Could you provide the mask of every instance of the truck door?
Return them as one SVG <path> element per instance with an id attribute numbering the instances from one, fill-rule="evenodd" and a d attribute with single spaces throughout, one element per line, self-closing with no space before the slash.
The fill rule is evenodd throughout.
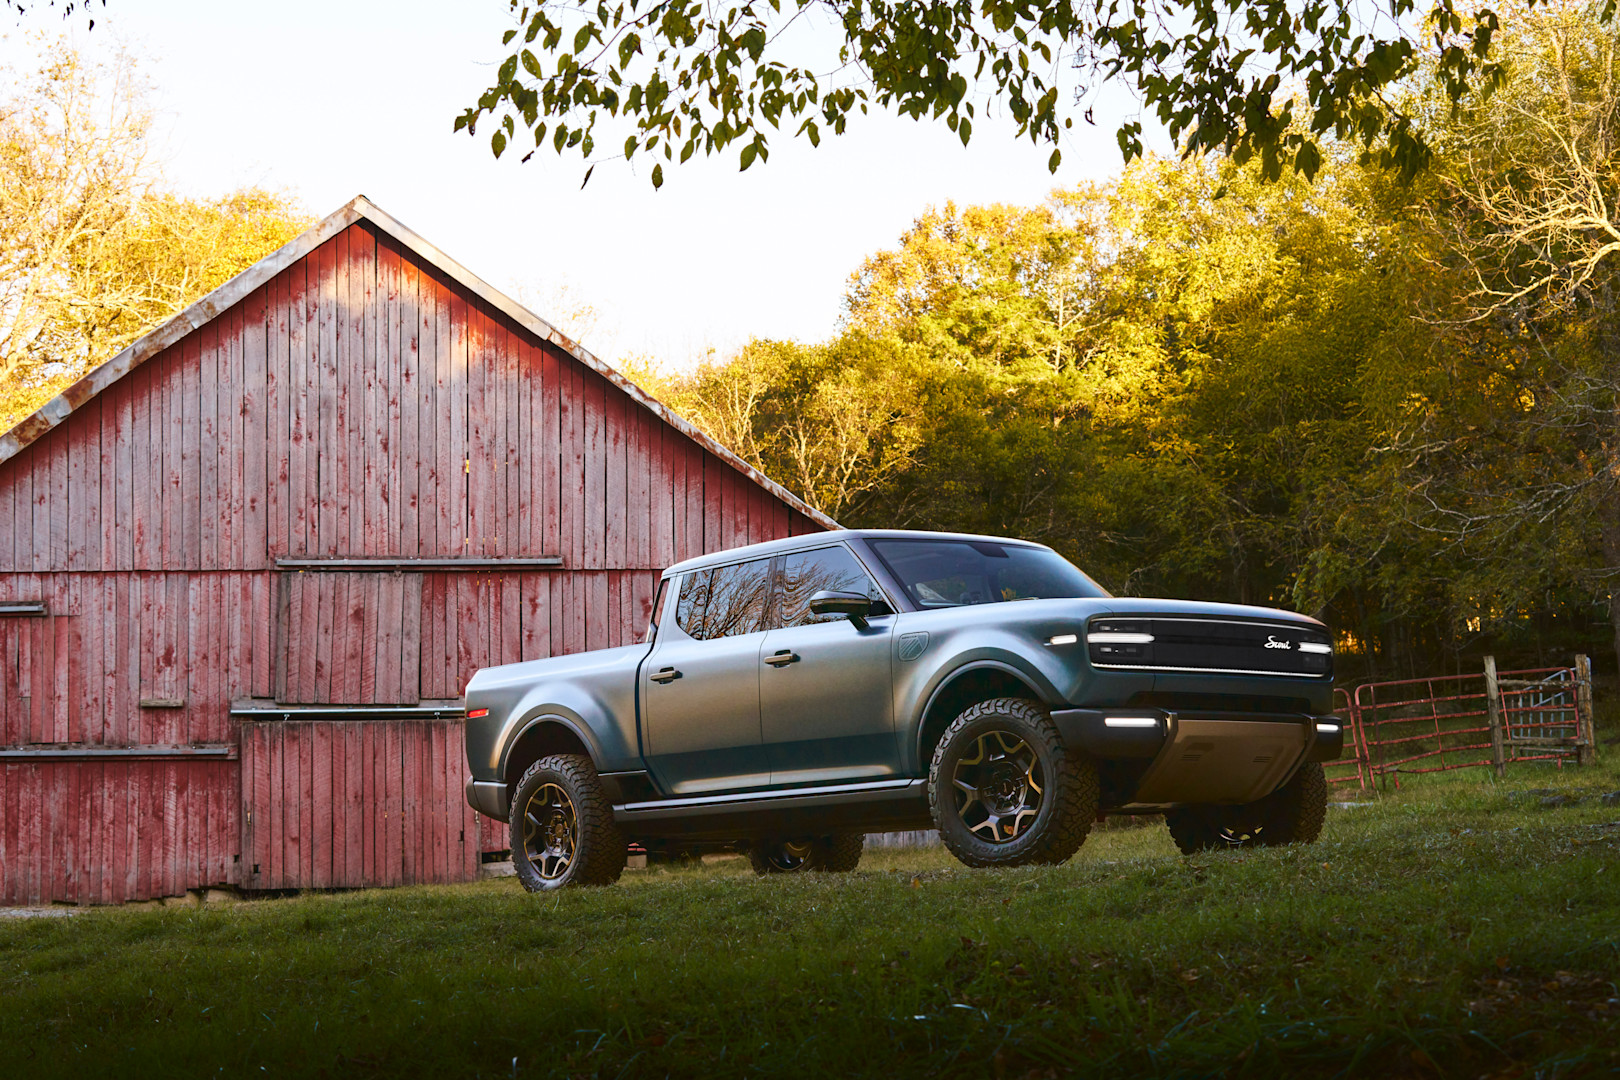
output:
<path id="1" fill-rule="evenodd" d="M 762 747 L 759 701 L 760 649 L 766 635 L 763 629 L 770 583 L 770 558 L 766 558 L 682 574 L 673 619 L 665 619 L 641 673 L 644 751 L 650 772 L 666 793 L 684 795 L 762 787 L 770 782 L 770 769 Z"/>
<path id="2" fill-rule="evenodd" d="M 892 777 L 900 773 L 899 747 L 894 731 L 890 639 L 895 621 L 880 589 L 848 548 L 837 545 L 786 555 L 782 560 L 776 617 L 764 640 L 759 659 L 762 737 L 770 761 L 773 787 Z M 816 615 L 809 610 L 810 595 L 822 590 L 861 592 L 875 598 L 873 613 L 863 631 L 843 615 Z"/>

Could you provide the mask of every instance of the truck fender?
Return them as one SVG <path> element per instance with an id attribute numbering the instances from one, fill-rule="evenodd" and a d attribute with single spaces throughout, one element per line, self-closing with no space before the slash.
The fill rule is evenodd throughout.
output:
<path id="1" fill-rule="evenodd" d="M 927 768 L 924 741 L 929 735 L 927 720 L 936 704 L 962 678 L 978 671 L 994 671 L 1005 675 L 1023 686 L 1030 697 L 1049 705 L 1060 703 L 1057 692 L 1039 673 L 1025 668 L 1008 658 L 977 658 L 951 668 L 939 677 L 920 711 L 912 720 L 915 732 L 914 747 L 919 766 Z"/>

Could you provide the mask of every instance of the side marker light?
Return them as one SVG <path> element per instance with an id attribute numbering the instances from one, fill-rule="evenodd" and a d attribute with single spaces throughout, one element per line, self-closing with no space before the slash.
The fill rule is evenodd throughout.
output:
<path id="1" fill-rule="evenodd" d="M 1078 635 L 1072 634 L 1062 634 L 1053 636 L 1048 640 L 1047 644 L 1053 646 L 1075 644 L 1078 640 Z"/>
<path id="2" fill-rule="evenodd" d="M 1113 728 L 1156 728 L 1158 724 L 1158 719 L 1150 717 L 1104 717 L 1105 726 Z"/>
<path id="3" fill-rule="evenodd" d="M 468 719 L 477 718 L 481 718 L 489 715 L 489 708 L 481 708 L 468 711 L 466 715 Z"/>
<path id="4" fill-rule="evenodd" d="M 1339 725 L 1328 723 L 1316 723 L 1316 729 L 1319 733 L 1331 735 L 1336 734 L 1341 730 Z"/>

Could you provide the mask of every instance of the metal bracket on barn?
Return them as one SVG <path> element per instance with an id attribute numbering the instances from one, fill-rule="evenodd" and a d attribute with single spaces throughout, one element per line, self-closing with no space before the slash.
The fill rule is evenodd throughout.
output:
<path id="1" fill-rule="evenodd" d="M 0 617 L 40 617 L 49 615 L 48 605 L 43 601 L 5 601 L 0 603 Z"/>

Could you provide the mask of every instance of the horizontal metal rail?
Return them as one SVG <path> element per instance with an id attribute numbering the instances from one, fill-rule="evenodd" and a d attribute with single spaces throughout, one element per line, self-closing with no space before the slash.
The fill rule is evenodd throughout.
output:
<path id="1" fill-rule="evenodd" d="M 319 572 L 370 572 L 393 571 L 488 572 L 554 569 L 563 567 L 563 556 L 494 558 L 278 558 L 275 564 L 279 570 Z"/>
<path id="2" fill-rule="evenodd" d="M 201 746 L 152 746 L 110 747 L 86 746 L 51 746 L 0 748 L 0 759 L 32 761 L 98 760 L 150 760 L 195 759 L 235 760 L 239 757 L 236 746 L 213 745 Z"/>

